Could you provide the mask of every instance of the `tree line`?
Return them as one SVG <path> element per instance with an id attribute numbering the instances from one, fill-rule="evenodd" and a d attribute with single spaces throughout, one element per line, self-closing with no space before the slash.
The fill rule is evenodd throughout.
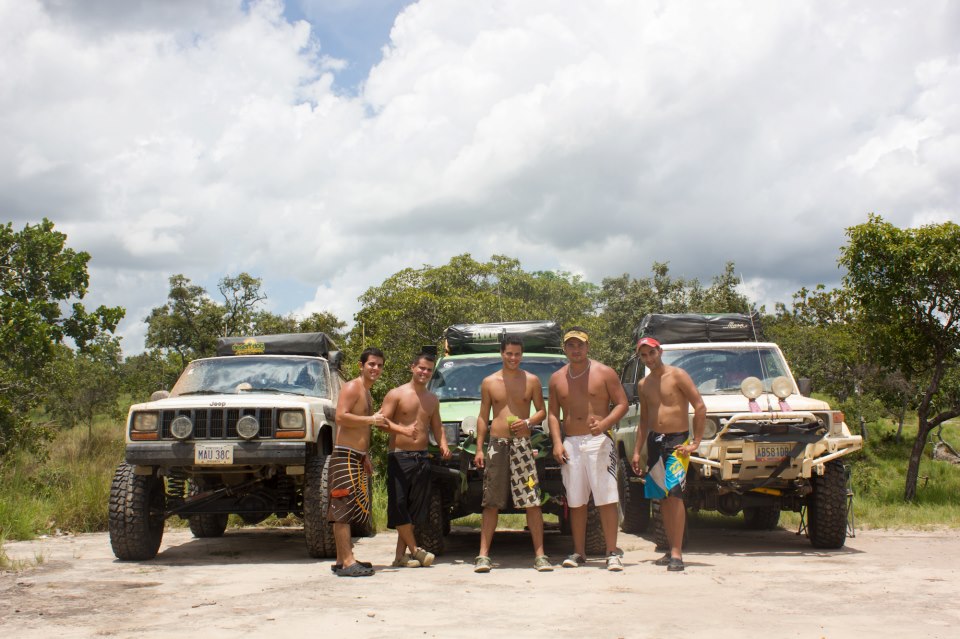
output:
<path id="1" fill-rule="evenodd" d="M 618 369 L 632 352 L 632 331 L 646 313 L 761 312 L 766 338 L 781 345 L 797 377 L 811 377 L 816 391 L 833 397 L 854 426 L 888 416 L 902 424 L 907 413 L 916 412 L 919 427 L 910 456 L 904 497 L 915 498 L 919 463 L 931 433 L 960 414 L 960 251 L 960 227 L 951 222 L 901 229 L 872 214 L 865 223 L 849 228 L 837 262 L 846 271 L 839 289 L 820 285 L 794 293 L 792 303 L 757 309 L 738 289 L 734 261 L 708 282 L 671 275 L 668 263 L 654 262 L 646 278 L 624 274 L 593 283 L 563 271 L 525 271 L 518 259 L 497 255 L 484 262 L 463 253 L 444 265 L 402 269 L 363 293 L 352 327 L 329 311 L 303 317 L 266 312 L 262 280 L 247 273 L 222 278 L 213 294 L 181 274 L 170 276 L 167 300 L 148 314 L 145 352 L 124 358 L 115 329 L 125 309 L 102 306 L 89 313 L 80 301 L 87 292 L 89 255 L 66 247 L 66 238 L 48 219 L 15 232 L 10 223 L 0 229 L 0 461 L 13 450 L 24 449 L 39 453 L 55 427 L 91 426 L 96 414 L 120 415 L 120 396 L 141 402 L 156 390 L 169 388 L 189 360 L 214 354 L 217 337 L 319 331 L 329 334 L 345 353 L 352 375 L 361 349 L 376 345 L 387 354 L 387 369 L 374 391 L 380 398 L 389 388 L 407 381 L 409 359 L 425 345 L 438 345 L 445 328 L 454 323 L 542 319 L 585 326 L 591 333 L 591 356 Z"/>

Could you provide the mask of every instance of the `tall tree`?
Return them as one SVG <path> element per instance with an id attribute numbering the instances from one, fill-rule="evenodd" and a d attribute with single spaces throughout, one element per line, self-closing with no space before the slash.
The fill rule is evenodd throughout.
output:
<path id="1" fill-rule="evenodd" d="M 62 426 L 70 428 L 85 423 L 91 436 L 95 416 L 99 414 L 120 418 L 118 401 L 121 385 L 121 352 L 119 338 L 104 334 L 99 336 L 83 350 L 75 352 L 65 345 L 59 345 L 57 354 L 48 369 L 46 390 L 47 396 L 46 403 L 47 413 L 53 415 Z"/>
<path id="2" fill-rule="evenodd" d="M 909 379 L 923 379 L 924 386 L 917 410 L 918 432 L 910 455 L 904 493 L 905 500 L 915 500 L 920 461 L 931 430 L 960 414 L 960 393 L 956 387 L 957 376 L 950 374 L 960 362 L 960 241 L 960 226 L 951 222 L 901 229 L 872 214 L 867 222 L 847 229 L 848 243 L 841 250 L 840 264 L 846 268 L 844 283 L 853 298 L 861 307 L 865 330 L 864 334 L 879 362 L 902 371 Z"/>
<path id="3" fill-rule="evenodd" d="M 148 348 L 155 348 L 176 353 L 180 360 L 181 370 L 191 359 L 212 355 L 215 351 L 216 340 L 220 333 L 225 309 L 211 300 L 203 287 L 192 284 L 189 278 L 180 273 L 169 277 L 170 288 L 167 303 L 162 306 L 154 308 L 146 319 L 147 329 L 145 343 Z"/>
<path id="4" fill-rule="evenodd" d="M 124 314 L 123 308 L 101 306 L 89 313 L 80 302 L 87 293 L 89 282 L 87 267 L 90 255 L 66 247 L 66 235 L 55 230 L 52 222 L 45 218 L 40 224 L 24 226 L 23 231 L 14 231 L 10 223 L 0 227 L 0 457 L 15 447 L 37 448 L 40 443 L 36 432 L 31 431 L 28 412 L 42 401 L 44 383 L 43 372 L 54 356 L 56 345 L 70 338 L 81 350 L 104 332 L 112 332 Z"/>

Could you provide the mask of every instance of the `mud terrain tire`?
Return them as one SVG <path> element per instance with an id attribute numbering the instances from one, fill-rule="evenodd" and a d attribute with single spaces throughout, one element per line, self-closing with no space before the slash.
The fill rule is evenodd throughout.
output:
<path id="1" fill-rule="evenodd" d="M 303 512 L 305 540 L 309 556 L 316 558 L 330 558 L 336 556 L 336 545 L 333 534 L 332 524 L 326 520 L 329 503 L 329 493 L 327 485 L 327 477 L 328 457 L 321 455 L 313 455 L 308 457 L 305 470 L 305 480 L 303 498 Z"/>
<path id="2" fill-rule="evenodd" d="M 134 475 L 134 466 L 123 462 L 118 467 L 112 480 L 109 503 L 108 527 L 112 550 L 117 558 L 124 561 L 139 561 L 153 559 L 159 550 L 164 530 L 165 489 L 163 480 L 153 475 Z"/>
<path id="3" fill-rule="evenodd" d="M 445 549 L 444 529 L 445 525 L 441 491 L 434 487 L 431 494 L 426 521 L 419 525 L 415 525 L 414 530 L 415 539 L 419 547 L 423 548 L 437 556 L 441 555 Z"/>
<path id="4" fill-rule="evenodd" d="M 651 500 L 651 521 L 653 528 L 653 539 L 656 551 L 665 551 L 670 550 L 669 543 L 663 523 L 660 500 Z M 685 519 L 682 543 L 682 549 L 686 549 L 688 541 L 689 511 Z"/>
<path id="5" fill-rule="evenodd" d="M 768 507 L 751 507 L 743 509 L 744 520 L 746 527 L 752 530 L 772 530 L 777 529 L 781 512 L 779 508 L 766 506 Z"/>
<path id="6" fill-rule="evenodd" d="M 847 528 L 847 496 L 845 470 L 843 464 L 837 460 L 825 464 L 825 471 L 823 476 L 812 477 L 813 491 L 807 498 L 807 528 L 810 541 L 814 548 L 833 549 L 844 547 Z"/>
<path id="7" fill-rule="evenodd" d="M 229 514 L 223 513 L 202 513 L 188 516 L 189 526 L 192 534 L 198 538 L 215 538 L 223 536 L 229 519 Z M 193 496 L 202 492 L 200 487 L 191 482 L 189 491 L 189 495 Z"/>
<path id="8" fill-rule="evenodd" d="M 621 530 L 626 533 L 639 534 L 647 531 L 650 520 L 650 501 L 643 496 L 643 484 L 629 481 L 633 476 L 633 472 L 625 458 L 620 458 L 618 466 L 618 482 L 620 490 L 622 519 Z"/>

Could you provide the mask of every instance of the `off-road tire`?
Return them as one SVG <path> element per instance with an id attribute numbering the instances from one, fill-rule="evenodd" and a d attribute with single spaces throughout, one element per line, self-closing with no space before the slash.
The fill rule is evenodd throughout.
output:
<path id="1" fill-rule="evenodd" d="M 781 511 L 778 507 L 765 506 L 763 507 L 749 507 L 743 509 L 744 522 L 747 528 L 753 530 L 775 530 L 778 526 Z"/>
<path id="2" fill-rule="evenodd" d="M 441 491 L 433 487 L 430 498 L 426 520 L 421 524 L 414 526 L 414 534 L 418 546 L 438 556 L 445 551 L 445 538 L 443 533 L 445 524 Z"/>
<path id="3" fill-rule="evenodd" d="M 651 521 L 653 533 L 653 539 L 656 551 L 666 551 L 670 550 L 669 543 L 663 522 L 661 508 L 661 500 L 651 500 Z M 686 549 L 688 541 L 689 512 L 684 521 L 684 528 L 681 548 Z"/>
<path id="4" fill-rule="evenodd" d="M 587 504 L 587 515 L 585 539 L 585 552 L 589 555 L 600 555 L 602 556 L 606 554 L 606 544 L 599 512 L 594 505 L 592 499 Z M 562 511 L 559 516 L 560 532 L 563 535 L 572 535 L 569 515 Z"/>
<path id="5" fill-rule="evenodd" d="M 303 500 L 303 515 L 305 539 L 308 552 L 311 557 L 320 558 L 330 558 L 336 556 L 336 545 L 333 533 L 332 525 L 327 519 L 329 504 L 329 492 L 327 482 L 327 472 L 329 457 L 321 455 L 310 455 L 307 460 L 305 470 Z"/>
<path id="6" fill-rule="evenodd" d="M 622 517 L 621 530 L 626 533 L 637 534 L 646 532 L 649 526 L 650 518 L 650 501 L 643 496 L 643 484 L 631 482 L 629 478 L 633 477 L 633 472 L 625 458 L 620 458 L 618 466 L 618 481 L 620 492 L 620 504 Z"/>
<path id="7" fill-rule="evenodd" d="M 365 522 L 361 524 L 355 523 L 351 523 L 351 537 L 373 537 L 375 534 L 372 511 L 373 498 L 372 493 L 372 476 L 368 475 L 366 479 L 366 491 L 367 503 L 371 505 L 371 516 L 367 518 Z"/>
<path id="8" fill-rule="evenodd" d="M 813 492 L 807 497 L 807 530 L 810 541 L 814 548 L 835 549 L 844 547 L 847 531 L 847 495 L 845 469 L 840 461 L 832 461 L 825 464 L 824 475 L 812 477 Z"/>
<path id="9" fill-rule="evenodd" d="M 109 503 L 108 528 L 112 550 L 117 558 L 124 561 L 138 561 L 152 559 L 157 555 L 164 531 L 165 489 L 163 479 L 153 475 L 135 475 L 134 466 L 123 462 L 118 467 L 112 480 Z"/>
<path id="10" fill-rule="evenodd" d="M 188 516 L 189 527 L 193 535 L 198 538 L 215 538 L 223 536 L 229 519 L 229 514 L 223 513 L 202 513 Z M 201 488 L 191 481 L 188 495 L 193 496 L 201 492 Z"/>

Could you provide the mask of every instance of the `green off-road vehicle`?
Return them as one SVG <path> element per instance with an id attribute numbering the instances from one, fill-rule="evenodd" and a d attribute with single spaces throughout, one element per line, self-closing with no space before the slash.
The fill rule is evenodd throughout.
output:
<path id="1" fill-rule="evenodd" d="M 118 466 L 112 483 L 109 506 L 109 534 L 114 554 L 121 560 L 148 560 L 158 553 L 166 518 L 177 515 L 187 520 L 196 537 L 223 536 L 230 514 L 236 514 L 248 523 L 258 523 L 272 514 L 282 517 L 292 514 L 303 519 L 307 549 L 313 557 L 334 557 L 336 552 L 331 525 L 326 521 L 327 499 L 325 464 L 336 436 L 335 407 L 342 380 L 340 370 L 341 354 L 326 334 L 309 333 L 220 339 L 216 357 L 191 361 L 170 391 L 157 391 L 151 401 L 131 406 L 127 420 L 125 461 Z M 357 536 L 370 535 L 369 526 L 351 531 Z"/>
<path id="2" fill-rule="evenodd" d="M 418 543 L 436 553 L 444 551 L 444 535 L 449 533 L 451 519 L 481 512 L 483 472 L 474 465 L 476 424 L 481 402 L 480 387 L 482 380 L 502 367 L 500 344 L 506 334 L 520 335 L 524 342 L 524 355 L 520 368 L 536 375 L 540 379 L 546 403 L 550 376 L 567 362 L 562 350 L 561 328 L 553 321 L 512 322 L 453 325 L 444 332 L 444 353 L 438 358 L 429 389 L 439 398 L 441 419 L 448 443 L 454 454 L 451 460 L 442 460 L 432 440 L 434 484 L 432 507 L 428 524 L 417 528 Z M 559 515 L 562 530 L 567 527 L 563 487 L 560 468 L 552 454 L 552 444 L 545 421 L 533 431 L 532 441 L 537 451 L 537 471 L 544 498 L 543 511 Z M 604 548 L 598 517 L 593 512 L 588 521 L 588 552 L 603 552 Z M 523 512 L 507 509 L 502 512 Z"/>
<path id="3" fill-rule="evenodd" d="M 862 437 L 851 434 L 840 411 L 832 410 L 826 402 L 809 398 L 809 379 L 797 385 L 778 345 L 762 341 L 758 315 L 723 314 L 719 315 L 646 315 L 634 333 L 634 342 L 647 335 L 662 343 L 663 363 L 684 369 L 696 384 L 707 409 L 704 437 L 697 453 L 691 456 L 684 496 L 687 507 L 694 510 L 715 510 L 731 516 L 743 512 L 746 524 L 753 529 L 775 529 L 782 510 L 802 512 L 806 532 L 814 548 L 838 548 L 844 545 L 847 534 L 850 491 L 842 458 L 862 448 Z M 637 533 L 646 527 L 652 505 L 643 498 L 643 482 L 629 470 L 640 411 L 636 382 L 647 372 L 635 354 L 622 369 L 621 381 L 632 405 L 615 431 L 622 481 L 623 530 Z M 661 526 L 657 526 L 658 543 L 665 543 Z M 653 502 L 653 517 L 658 519 L 658 503 Z"/>

